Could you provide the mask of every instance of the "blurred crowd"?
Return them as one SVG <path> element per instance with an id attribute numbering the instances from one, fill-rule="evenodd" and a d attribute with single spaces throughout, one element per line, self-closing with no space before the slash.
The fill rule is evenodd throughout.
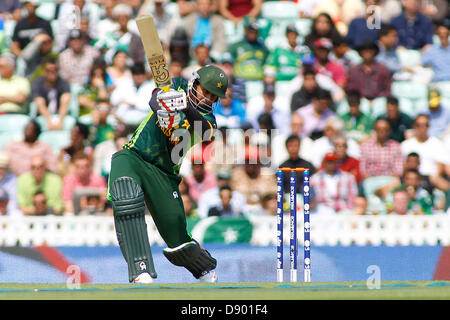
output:
<path id="1" fill-rule="evenodd" d="M 216 64 L 230 77 L 227 95 L 214 110 L 218 127 L 215 142 L 196 147 L 184 158 L 180 172 L 183 178 L 180 191 L 187 215 L 192 217 L 276 215 L 276 172 L 279 167 L 310 168 L 312 214 L 430 214 L 450 211 L 450 89 L 449 3 L 445 0 L 301 0 L 293 1 L 229 0 L 4 0 L 0 2 L 0 215 L 112 215 L 112 208 L 106 196 L 111 156 L 125 144 L 150 111 L 148 103 L 155 86 L 134 19 L 145 14 L 153 14 L 172 77 L 190 78 L 193 71 L 207 64 Z M 302 206 L 302 175 L 298 173 L 298 204 Z M 288 192 L 289 176 L 286 172 L 283 189 Z"/>

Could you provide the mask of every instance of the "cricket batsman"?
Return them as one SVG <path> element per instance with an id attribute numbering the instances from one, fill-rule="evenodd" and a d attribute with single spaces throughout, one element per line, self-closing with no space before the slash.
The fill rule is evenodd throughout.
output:
<path id="1" fill-rule="evenodd" d="M 186 216 L 178 186 L 181 180 L 179 170 L 182 160 L 179 155 L 180 143 L 187 150 L 197 142 L 212 140 L 216 123 L 215 118 L 212 112 L 219 98 L 224 98 L 228 85 L 227 75 L 219 68 L 208 64 L 195 72 L 189 83 L 183 79 L 173 78 L 170 90 L 164 91 L 158 88 L 153 91 L 150 103 L 151 111 L 138 127 L 129 142 L 124 145 L 123 149 L 113 154 L 108 185 L 108 199 L 112 202 L 116 232 L 120 248 L 128 265 L 129 281 L 136 283 L 151 283 L 157 276 L 154 268 L 145 219 L 145 205 L 146 205 L 161 236 L 169 248 L 162 250 L 165 257 L 174 265 L 184 267 L 197 279 L 203 282 L 217 282 L 215 270 L 217 261 L 188 234 L 186 227 Z"/>

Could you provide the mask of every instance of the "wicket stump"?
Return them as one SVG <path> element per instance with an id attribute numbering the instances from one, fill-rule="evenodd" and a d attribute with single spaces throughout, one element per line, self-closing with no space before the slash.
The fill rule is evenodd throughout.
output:
<path id="1" fill-rule="evenodd" d="M 289 223 L 290 233 L 290 282 L 297 282 L 297 269 L 298 251 L 297 228 L 297 199 L 296 195 L 297 183 L 297 172 L 303 172 L 303 205 L 304 227 L 304 282 L 311 282 L 311 276 L 310 241 L 310 196 L 309 173 L 309 169 L 305 168 L 279 168 L 277 172 L 277 282 L 283 282 L 283 230 L 283 217 L 284 213 L 283 209 L 284 197 L 283 176 L 284 172 L 290 172 L 289 181 L 289 189 L 290 219 Z"/>

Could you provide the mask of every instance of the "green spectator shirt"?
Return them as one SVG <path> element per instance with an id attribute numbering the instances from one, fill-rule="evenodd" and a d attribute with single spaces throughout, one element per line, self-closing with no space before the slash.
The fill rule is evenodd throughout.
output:
<path id="1" fill-rule="evenodd" d="M 193 127 L 188 121 L 184 113 L 181 111 L 181 120 L 179 125 L 170 129 L 161 128 L 158 123 L 157 115 L 152 110 L 138 127 L 129 142 L 124 145 L 124 148 L 135 151 L 143 160 L 156 166 L 168 173 L 178 175 L 181 164 L 183 158 L 191 147 L 202 140 L 198 136 L 193 134 Z M 187 81 L 180 78 L 174 78 L 172 84 L 172 88 L 181 91 L 187 92 Z M 211 136 L 213 135 L 213 128 L 216 128 L 216 119 L 212 113 L 201 114 L 208 122 L 212 130 L 206 132 Z"/>
<path id="2" fill-rule="evenodd" d="M 10 46 L 7 40 L 5 33 L 0 31 L 0 55 L 9 54 L 10 52 Z"/>
<path id="3" fill-rule="evenodd" d="M 429 192 L 424 189 L 420 187 L 416 190 L 416 194 L 414 199 L 410 199 L 408 203 L 408 213 L 415 214 L 433 214 L 433 201 L 432 197 Z M 407 186 L 403 183 L 400 187 L 396 188 L 388 194 L 386 201 L 386 207 L 393 207 L 393 195 L 395 191 L 400 190 L 406 190 Z"/>
<path id="4" fill-rule="evenodd" d="M 265 69 L 265 74 L 268 76 L 274 76 L 277 81 L 289 81 L 296 77 L 299 73 L 302 65 L 302 59 L 305 55 L 310 53 L 310 50 L 305 46 L 298 46 L 293 49 L 288 45 L 275 48 L 269 55 L 266 62 Z"/>
<path id="5" fill-rule="evenodd" d="M 47 200 L 47 206 L 57 211 L 61 211 L 64 207 L 62 199 L 62 180 L 60 176 L 51 172 L 47 171 L 44 175 L 43 179 L 39 185 L 37 183 L 35 178 L 31 172 L 26 172 L 18 177 L 17 188 L 17 202 L 20 207 L 33 208 L 33 195 L 39 190 L 43 191 Z"/>
<path id="6" fill-rule="evenodd" d="M 245 40 L 243 40 L 231 45 L 228 52 L 234 62 L 233 77 L 239 77 L 245 80 L 263 80 L 264 76 L 264 66 L 269 53 L 268 50 L 263 43 L 258 42 L 253 44 Z"/>
<path id="7" fill-rule="evenodd" d="M 358 142 L 371 133 L 373 125 L 373 119 L 369 116 L 361 112 L 360 117 L 354 117 L 348 112 L 340 116 L 344 123 L 344 130 L 348 138 L 351 138 Z"/>

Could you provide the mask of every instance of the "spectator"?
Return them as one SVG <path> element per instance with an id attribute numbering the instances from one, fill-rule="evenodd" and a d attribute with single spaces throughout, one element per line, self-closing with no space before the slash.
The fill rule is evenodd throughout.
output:
<path id="1" fill-rule="evenodd" d="M 358 196 L 356 197 L 355 197 L 353 205 L 353 215 L 365 215 L 367 212 L 368 204 L 367 199 L 363 196 Z"/>
<path id="2" fill-rule="evenodd" d="M 233 93 L 232 88 L 228 87 L 226 94 L 226 98 L 221 98 L 217 106 L 214 111 L 218 128 L 219 127 L 227 127 L 231 129 L 236 129 L 241 127 L 244 123 L 246 119 L 246 110 L 245 106 L 243 102 L 237 99 L 233 98 Z"/>
<path id="3" fill-rule="evenodd" d="M 379 52 L 379 48 L 375 42 L 366 42 L 358 47 L 358 52 L 363 59 L 362 63 L 356 66 L 350 67 L 348 78 L 349 80 L 346 87 L 346 90 L 358 90 L 362 96 L 370 100 L 380 97 L 386 97 L 390 95 L 392 77 L 390 71 L 383 65 L 375 61 L 375 58 Z"/>
<path id="4" fill-rule="evenodd" d="M 244 17 L 257 18 L 260 14 L 263 0 L 247 0 L 243 1 L 223 0 L 218 0 L 218 10 L 222 17 L 226 19 L 231 20 L 236 26 L 243 21 Z"/>
<path id="5" fill-rule="evenodd" d="M 94 149 L 93 158 L 93 171 L 95 174 L 104 176 L 105 178 L 109 175 L 110 165 L 111 158 L 114 153 L 122 149 L 123 146 L 127 141 L 128 128 L 122 123 L 118 123 L 115 127 L 114 133 L 114 137 L 106 140 L 96 145 Z"/>
<path id="6" fill-rule="evenodd" d="M 110 95 L 111 80 L 106 72 L 106 64 L 100 59 L 96 60 L 90 70 L 87 83 L 82 88 L 78 95 L 79 113 L 79 117 L 82 117 L 86 115 L 90 115 L 95 110 L 97 101 L 102 100 L 109 99 Z"/>
<path id="7" fill-rule="evenodd" d="M 311 161 L 316 168 L 318 168 L 321 166 L 323 158 L 326 154 L 333 151 L 334 147 L 334 140 L 336 136 L 344 134 L 344 123 L 341 119 L 336 116 L 332 116 L 325 121 L 324 133 L 323 136 L 315 140 L 314 141 L 312 147 L 313 153 L 311 157 Z M 358 143 L 351 139 L 348 140 L 349 149 L 348 150 L 349 154 L 353 157 L 359 159 L 360 155 L 360 147 Z"/>
<path id="8" fill-rule="evenodd" d="M 9 1 L 5 1 L 0 4 L 0 18 L 6 21 L 8 20 L 12 20 L 19 21 L 22 15 L 22 5 L 20 0 L 11 0 Z"/>
<path id="9" fill-rule="evenodd" d="M 360 92 L 356 90 L 352 90 L 347 93 L 347 100 L 349 107 L 349 111 L 341 116 L 340 117 L 344 123 L 344 130 L 347 137 L 359 143 L 367 139 L 369 136 L 373 127 L 373 121 L 372 117 L 371 117 L 360 110 L 361 98 Z"/>
<path id="10" fill-rule="evenodd" d="M 122 50 L 117 50 L 112 57 L 112 65 L 108 66 L 106 70 L 108 74 L 111 78 L 113 88 L 115 88 L 122 84 L 122 82 L 132 82 L 132 73 L 129 66 L 130 62 L 129 57 L 126 51 Z"/>
<path id="11" fill-rule="evenodd" d="M 30 94 L 30 86 L 29 81 L 25 78 L 16 74 L 15 73 L 15 60 L 13 55 L 1 55 L 0 60 L 0 112 L 5 113 L 28 113 L 26 102 Z"/>
<path id="12" fill-rule="evenodd" d="M 239 78 L 246 80 L 263 80 L 264 76 L 264 67 L 269 52 L 263 42 L 259 40 L 258 36 L 259 34 L 259 26 L 253 22 L 249 22 L 245 27 L 245 32 L 244 39 L 233 44 L 229 48 L 228 52 L 234 63 L 233 76 Z"/>
<path id="13" fill-rule="evenodd" d="M 216 177 L 212 172 L 208 172 L 205 168 L 205 163 L 196 156 L 192 156 L 192 164 L 191 168 L 192 172 L 187 178 L 186 176 L 186 181 L 189 187 L 189 194 L 194 201 L 198 203 L 201 195 L 208 190 L 214 188 L 217 184 Z"/>
<path id="14" fill-rule="evenodd" d="M 313 156 L 313 141 L 307 136 L 303 135 L 304 121 L 302 116 L 295 112 L 291 114 L 290 131 L 287 135 L 281 134 L 272 137 L 272 167 L 275 169 L 279 167 L 281 163 L 287 159 L 289 155 L 285 147 L 286 140 L 289 136 L 294 135 L 300 138 L 300 148 L 298 156 L 310 162 Z"/>
<path id="15" fill-rule="evenodd" d="M 428 48 L 423 52 L 421 60 L 422 65 L 425 66 L 431 67 L 434 73 L 432 81 L 434 82 L 443 81 L 450 81 L 450 69 L 448 61 L 450 60 L 450 56 L 449 35 L 450 35 L 448 26 L 443 24 L 436 27 L 436 33 L 439 39 L 439 43 L 437 43 Z"/>
<path id="16" fill-rule="evenodd" d="M 182 192 L 181 197 L 186 215 L 188 217 L 192 218 L 196 218 L 198 217 L 197 213 L 197 209 L 196 204 L 192 198 L 190 197 L 188 193 L 183 193 Z"/>
<path id="17" fill-rule="evenodd" d="M 167 11 L 167 5 L 169 2 L 169 0 L 145 0 L 139 10 L 138 16 L 152 14 L 154 19 L 155 25 L 160 39 L 165 49 L 169 48 L 169 43 L 174 31 L 178 24 L 176 20 L 180 18 L 178 14 Z"/>
<path id="18" fill-rule="evenodd" d="M 231 184 L 232 189 L 240 192 L 245 195 L 247 201 L 250 201 L 254 193 L 260 199 L 265 195 L 269 193 L 276 193 L 276 181 L 275 176 L 270 168 L 264 167 L 262 165 L 258 153 L 249 150 L 247 148 L 245 156 L 245 164 L 242 166 L 238 166 L 232 169 L 231 178 Z"/>
<path id="19" fill-rule="evenodd" d="M 343 66 L 336 62 L 331 61 L 329 57 L 333 47 L 332 43 L 329 39 L 325 38 L 318 38 L 314 43 L 314 47 L 313 51 L 315 59 L 314 66 L 316 73 L 325 75 L 332 79 L 338 86 L 344 88 L 347 82 L 347 77 L 346 72 Z"/>
<path id="20" fill-rule="evenodd" d="M 12 141 L 7 144 L 3 150 L 9 155 L 10 159 L 14 159 L 14 161 L 10 161 L 10 169 L 17 177 L 24 173 L 30 171 L 31 160 L 33 156 L 40 155 L 44 157 L 48 168 L 51 172 L 56 172 L 56 166 L 57 160 L 50 145 L 44 142 L 39 141 L 38 139 L 41 132 L 41 127 L 35 120 L 31 120 L 24 129 L 24 139 L 21 141 Z"/>
<path id="21" fill-rule="evenodd" d="M 8 154 L 4 151 L 0 151 L 0 188 L 7 192 L 9 197 L 8 210 L 18 210 L 16 197 L 17 191 L 17 176 L 13 174 L 10 170 L 10 158 Z"/>
<path id="22" fill-rule="evenodd" d="M 400 111 L 399 107 L 399 103 L 398 99 L 390 95 L 387 99 L 386 110 L 386 114 L 379 116 L 387 119 L 390 124 L 391 128 L 391 132 L 389 138 L 398 142 L 402 142 L 411 135 L 411 132 L 413 121 L 410 116 L 405 113 Z"/>
<path id="23" fill-rule="evenodd" d="M 246 112 L 246 118 L 249 123 L 251 123 L 254 129 L 259 129 L 260 127 L 258 119 L 262 114 L 266 114 L 270 117 L 273 124 L 275 128 L 286 134 L 289 129 L 289 112 L 285 109 L 284 109 L 282 104 L 275 104 L 275 100 L 276 94 L 274 85 L 270 83 L 265 83 L 262 98 L 257 100 L 256 99 L 250 100 L 247 105 Z"/>
<path id="24" fill-rule="evenodd" d="M 189 64 L 191 59 L 190 52 L 190 47 L 186 32 L 182 27 L 178 27 L 174 32 L 170 40 L 169 49 L 170 61 L 175 60 L 180 61 L 183 68 L 184 68 Z"/>
<path id="25" fill-rule="evenodd" d="M 146 71 L 143 64 L 135 64 L 131 69 L 132 81 L 125 81 L 118 84 L 112 93 L 110 101 L 114 108 L 114 113 L 127 124 L 136 126 L 147 116 L 150 109 L 148 103 L 150 99 L 152 91 L 157 87 L 154 81 Z"/>
<path id="26" fill-rule="evenodd" d="M 320 13 L 313 19 L 312 26 L 310 33 L 305 37 L 305 43 L 313 52 L 315 44 L 314 46 L 316 40 L 320 38 L 328 38 L 331 42 L 341 36 L 336 27 L 333 20 L 328 13 L 324 12 Z"/>
<path id="27" fill-rule="evenodd" d="M 39 191 L 44 194 L 47 206 L 53 213 L 58 214 L 62 213 L 64 206 L 61 196 L 62 196 L 62 180 L 58 175 L 47 170 L 44 157 L 40 155 L 37 155 L 31 158 L 31 171 L 22 174 L 18 177 L 17 186 L 17 200 L 20 210 L 26 215 L 33 215 L 38 208 L 34 207 L 35 194 Z"/>
<path id="28" fill-rule="evenodd" d="M 450 109 L 443 107 L 441 103 L 441 94 L 439 89 L 433 87 L 428 89 L 428 111 L 424 113 L 427 114 L 429 118 L 429 122 L 430 126 L 428 130 L 428 134 L 433 137 L 442 138 L 447 130 L 450 129 Z"/>
<path id="29" fill-rule="evenodd" d="M 59 69 L 61 78 L 63 79 L 71 85 L 77 84 L 79 85 L 83 85 L 87 82 L 89 74 L 94 62 L 100 55 L 99 51 L 95 48 L 86 43 L 82 36 L 82 32 L 78 29 L 71 29 L 69 35 L 68 44 L 68 48 L 61 52 L 59 56 Z"/>
<path id="30" fill-rule="evenodd" d="M 330 93 L 324 90 L 319 90 L 313 97 L 311 102 L 308 106 L 303 107 L 296 111 L 305 121 L 303 131 L 305 136 L 312 138 L 314 140 L 322 136 L 326 125 L 327 120 L 336 114 L 330 109 L 332 99 Z"/>
<path id="31" fill-rule="evenodd" d="M 357 65 L 361 62 L 361 58 L 356 51 L 349 47 L 348 40 L 344 37 L 340 36 L 332 40 L 333 50 L 330 54 L 330 60 L 338 63 L 343 66 L 346 72 L 348 72 L 351 66 Z"/>
<path id="32" fill-rule="evenodd" d="M 61 176 L 65 176 L 71 170 L 70 165 L 73 164 L 73 158 L 78 154 L 84 154 L 91 158 L 93 154 L 93 148 L 88 143 L 89 133 L 89 127 L 82 123 L 78 122 L 71 128 L 70 139 L 70 144 L 66 147 L 61 150 L 58 156 L 58 172 Z"/>
<path id="33" fill-rule="evenodd" d="M 321 89 L 317 82 L 316 78 L 316 74 L 313 68 L 309 67 L 305 67 L 303 70 L 303 81 L 299 90 L 295 92 L 292 96 L 291 101 L 291 112 L 297 111 L 298 109 L 303 107 L 311 103 L 314 95 Z"/>
<path id="34" fill-rule="evenodd" d="M 22 51 L 20 58 L 26 63 L 24 74 L 29 80 L 31 83 L 37 78 L 43 75 L 44 63 L 47 59 L 51 59 L 58 60 L 59 54 L 54 48 L 54 43 L 53 39 L 49 34 L 45 33 L 41 33 L 34 37 Z"/>
<path id="35" fill-rule="evenodd" d="M 90 158 L 85 154 L 80 153 L 75 156 L 72 159 L 74 170 L 73 172 L 64 177 L 63 182 L 62 198 L 64 202 L 65 209 L 64 213 L 69 214 L 77 213 L 75 210 L 75 204 L 74 200 L 76 196 L 75 192 L 80 191 L 84 188 L 92 188 L 96 194 L 99 194 L 103 203 L 106 201 L 106 183 L 103 177 L 97 175 L 92 172 L 92 167 Z"/>
<path id="36" fill-rule="evenodd" d="M 262 214 L 268 216 L 275 216 L 277 213 L 277 195 L 272 193 L 271 193 L 264 195 L 261 200 Z"/>
<path id="37" fill-rule="evenodd" d="M 22 216 L 23 214 L 19 211 L 14 209 L 10 209 L 9 204 L 9 196 L 7 192 L 4 189 L 0 188 L 0 216 Z"/>
<path id="38" fill-rule="evenodd" d="M 237 77 L 237 78 L 233 76 L 234 67 L 233 60 L 226 52 L 222 58 L 220 66 L 227 76 L 229 83 L 228 87 L 230 87 L 233 91 L 233 97 L 245 103 L 248 102 L 246 89 L 245 84 L 245 80 L 241 78 Z"/>
<path id="39" fill-rule="evenodd" d="M 38 34 L 46 33 L 53 38 L 53 32 L 50 23 L 46 20 L 41 18 L 36 15 L 36 10 L 40 3 L 40 0 L 25 0 L 23 5 L 27 12 L 27 16 L 20 19 L 15 26 L 12 38 L 11 47 L 11 52 L 17 57 L 21 56 L 22 51 Z"/>
<path id="40" fill-rule="evenodd" d="M 311 186 L 314 190 L 318 207 L 324 206 L 333 209 L 337 214 L 341 211 L 352 210 L 353 208 L 355 198 L 358 194 L 357 185 L 355 178 L 352 174 L 339 170 L 338 168 L 336 155 L 332 153 L 325 154 L 323 161 L 323 169 L 320 170 L 311 177 Z"/>
<path id="41" fill-rule="evenodd" d="M 322 13 L 326 13 L 330 15 L 336 25 L 337 30 L 342 34 L 346 34 L 349 32 L 348 27 L 351 21 L 355 18 L 361 15 L 364 10 L 364 5 L 362 0 L 322 0 L 318 1 L 314 8 L 315 15 Z"/>
<path id="42" fill-rule="evenodd" d="M 110 117 L 114 117 L 116 121 L 121 121 L 112 111 L 111 103 L 107 100 L 99 100 L 96 107 L 96 112 L 93 118 L 93 122 L 90 128 L 90 136 L 89 136 L 91 143 L 94 147 L 99 144 L 114 137 L 114 127 L 109 120 L 110 120 Z"/>
<path id="43" fill-rule="evenodd" d="M 425 49 L 432 43 L 433 31 L 432 23 L 430 18 L 420 12 L 420 0 L 402 0 L 403 12 L 396 17 L 392 19 L 391 23 L 397 30 L 399 38 L 399 47 L 410 49 Z"/>
<path id="44" fill-rule="evenodd" d="M 419 171 L 421 175 L 429 176 L 432 184 L 437 188 L 445 192 L 450 188 L 450 183 L 445 179 L 445 175 L 449 176 L 450 158 L 442 141 L 436 137 L 430 136 L 428 133 L 430 122 L 429 116 L 425 114 L 419 114 L 414 120 L 413 126 L 414 132 L 414 136 L 403 141 L 401 145 L 402 153 L 406 155 L 412 152 L 416 152 L 420 157 L 420 164 Z"/>
<path id="45" fill-rule="evenodd" d="M 301 141 L 300 137 L 296 135 L 290 135 L 285 142 L 285 147 L 288 154 L 288 158 L 278 166 L 284 168 L 309 168 L 311 177 L 316 171 L 316 167 L 310 162 L 300 157 L 300 153 Z M 284 190 L 289 190 L 289 174 L 283 175 L 283 180 Z M 297 172 L 297 181 L 302 181 L 303 173 L 301 172 Z M 298 183 L 297 186 L 297 192 L 301 192 L 302 188 L 302 184 Z"/>
<path id="46" fill-rule="evenodd" d="M 407 211 L 410 214 L 433 214 L 433 203 L 431 195 L 424 189 L 420 187 L 420 182 L 421 178 L 418 170 L 414 169 L 409 169 L 404 172 L 403 179 L 404 183 L 398 187 L 393 190 L 393 193 L 400 190 L 405 190 L 408 196 L 408 200 Z M 393 195 L 389 195 L 388 199 L 386 201 L 386 206 L 389 212 L 389 208 L 393 208 Z"/>
<path id="47" fill-rule="evenodd" d="M 46 197 L 44 192 L 40 190 L 37 190 L 33 196 L 32 203 L 33 207 L 33 211 L 28 214 L 30 215 L 37 216 L 41 216 L 50 215 L 54 213 L 52 209 L 48 206 Z"/>
<path id="48" fill-rule="evenodd" d="M 173 58 L 170 62 L 169 66 L 168 67 L 169 72 L 172 76 L 174 78 L 183 78 L 182 71 L 183 73 L 183 66 L 182 61 L 178 60 L 177 58 Z M 184 80 L 189 81 L 189 79 L 184 78 Z"/>
<path id="49" fill-rule="evenodd" d="M 419 154 L 415 152 L 410 152 L 406 157 L 404 164 L 404 172 L 410 169 L 419 170 L 421 160 Z M 434 187 L 430 181 L 429 176 L 427 176 L 421 175 L 421 179 L 420 186 L 426 190 L 431 194 L 435 193 L 434 192 Z"/>
<path id="50" fill-rule="evenodd" d="M 430 177 L 420 174 L 420 181 L 419 186 L 427 191 L 432 197 L 433 207 L 437 210 L 442 210 L 445 208 L 446 196 L 445 192 L 441 190 L 434 187 L 430 180 Z M 416 152 L 412 152 L 407 155 L 404 165 L 404 171 L 411 169 L 418 171 L 420 167 L 420 156 Z M 404 174 L 400 180 L 401 181 L 397 184 L 404 183 Z"/>
<path id="51" fill-rule="evenodd" d="M 360 185 L 362 181 L 362 177 L 360 169 L 360 161 L 356 158 L 349 155 L 348 151 L 348 144 L 349 140 L 343 135 L 338 135 L 333 138 L 334 147 L 333 151 L 337 158 L 338 168 L 342 171 L 350 173 L 354 176 L 357 184 Z M 361 189 L 359 193 L 361 194 Z"/>
<path id="52" fill-rule="evenodd" d="M 142 63 L 144 62 L 143 57 L 144 53 L 143 46 L 138 35 L 130 31 L 128 27 L 133 16 L 133 12 L 132 7 L 125 3 L 116 3 L 112 11 L 113 28 L 103 34 L 99 34 L 99 38 L 93 45 L 104 54 L 105 61 L 109 64 L 113 63 L 115 54 L 119 51 L 124 52 L 137 62 Z"/>
<path id="53" fill-rule="evenodd" d="M 38 112 L 46 119 L 48 130 L 59 130 L 63 129 L 64 117 L 68 114 L 71 97 L 70 85 L 58 75 L 58 64 L 56 60 L 49 59 L 44 62 L 43 76 L 36 79 L 31 85 L 32 99 L 36 103 Z"/>
<path id="54" fill-rule="evenodd" d="M 300 44 L 299 37 L 299 33 L 294 25 L 288 25 L 285 32 L 287 43 L 277 47 L 269 53 L 265 67 L 265 82 L 284 81 L 289 81 L 295 78 L 296 76 L 301 70 L 302 61 L 303 57 L 310 54 L 309 48 Z"/>
<path id="55" fill-rule="evenodd" d="M 222 217 L 226 216 L 231 217 L 236 216 L 235 213 L 241 214 L 240 211 L 236 211 L 236 208 L 233 208 L 232 203 L 232 190 L 230 186 L 226 185 L 219 187 L 219 192 L 220 202 L 218 206 L 215 206 L 209 209 L 208 214 L 208 216 L 218 216 Z"/>
<path id="56" fill-rule="evenodd" d="M 348 30 L 346 38 L 351 48 L 356 49 L 364 43 L 365 41 L 374 42 L 378 39 L 378 29 L 371 25 L 370 21 L 379 18 L 375 14 L 373 10 L 370 9 L 379 4 L 379 0 L 365 0 L 365 14 L 362 16 L 357 16 L 349 22 Z"/>
<path id="57" fill-rule="evenodd" d="M 105 212 L 105 204 L 102 200 L 100 195 L 92 194 L 90 194 L 86 196 L 82 196 L 80 199 L 80 209 L 81 211 L 77 214 L 81 216 L 92 215 L 103 215 Z"/>
<path id="58" fill-rule="evenodd" d="M 211 53 L 213 57 L 218 58 L 227 50 L 227 40 L 224 31 L 224 21 L 222 17 L 211 10 L 215 0 L 195 0 L 196 4 L 196 12 L 187 15 L 183 20 L 183 25 L 186 31 L 191 48 L 195 48 L 201 44 L 205 44 L 211 48 Z"/>
<path id="59" fill-rule="evenodd" d="M 380 118 L 375 121 L 373 131 L 374 129 L 374 135 L 368 140 L 362 143 L 361 144 L 361 155 L 360 160 L 361 168 L 361 172 L 363 179 L 379 176 L 391 176 L 398 177 L 402 174 L 403 168 L 402 150 L 398 142 L 389 138 L 391 129 L 388 121 L 384 118 Z"/>
<path id="60" fill-rule="evenodd" d="M 59 52 L 66 48 L 70 32 L 74 27 L 73 19 L 78 19 L 80 28 L 84 24 L 88 25 L 86 29 L 83 33 L 87 41 L 85 43 L 89 43 L 88 39 L 96 39 L 98 36 L 98 28 L 100 20 L 99 14 L 96 13 L 99 11 L 98 4 L 93 1 L 79 0 L 73 0 L 69 1 L 61 1 L 55 12 L 56 18 L 52 20 L 57 21 L 57 29 L 58 31 L 55 36 L 56 48 Z M 78 15 L 74 18 L 74 13 Z"/>
<path id="61" fill-rule="evenodd" d="M 408 192 L 404 189 L 399 189 L 392 192 L 392 209 L 389 210 L 389 213 L 393 214 L 406 215 L 408 214 L 409 201 L 409 197 Z"/>
<path id="62" fill-rule="evenodd" d="M 204 192 L 200 197 L 198 203 L 197 215 L 201 218 L 207 217 L 209 212 L 212 208 L 220 206 L 221 199 L 220 194 L 221 188 L 225 187 L 230 188 L 231 192 L 231 198 L 230 203 L 232 211 L 232 216 L 237 216 L 241 215 L 241 211 L 246 203 L 246 199 L 245 195 L 238 191 L 232 189 L 230 185 L 231 179 L 231 172 L 227 169 L 223 170 L 219 170 L 216 175 L 217 182 L 216 186 Z"/>
<path id="63" fill-rule="evenodd" d="M 387 67 L 390 71 L 392 75 L 402 70 L 402 68 L 397 51 L 398 39 L 398 35 L 397 31 L 393 25 L 385 24 L 381 26 L 378 32 L 378 43 L 379 52 L 375 58 L 376 62 L 380 63 Z"/>
<path id="64" fill-rule="evenodd" d="M 186 79 L 190 79 L 188 81 L 192 78 L 194 72 L 201 68 L 202 67 L 211 64 L 210 49 L 210 47 L 206 44 L 198 44 L 198 45 L 194 47 L 194 56 L 190 63 L 189 64 L 182 72 L 182 77 Z"/>

